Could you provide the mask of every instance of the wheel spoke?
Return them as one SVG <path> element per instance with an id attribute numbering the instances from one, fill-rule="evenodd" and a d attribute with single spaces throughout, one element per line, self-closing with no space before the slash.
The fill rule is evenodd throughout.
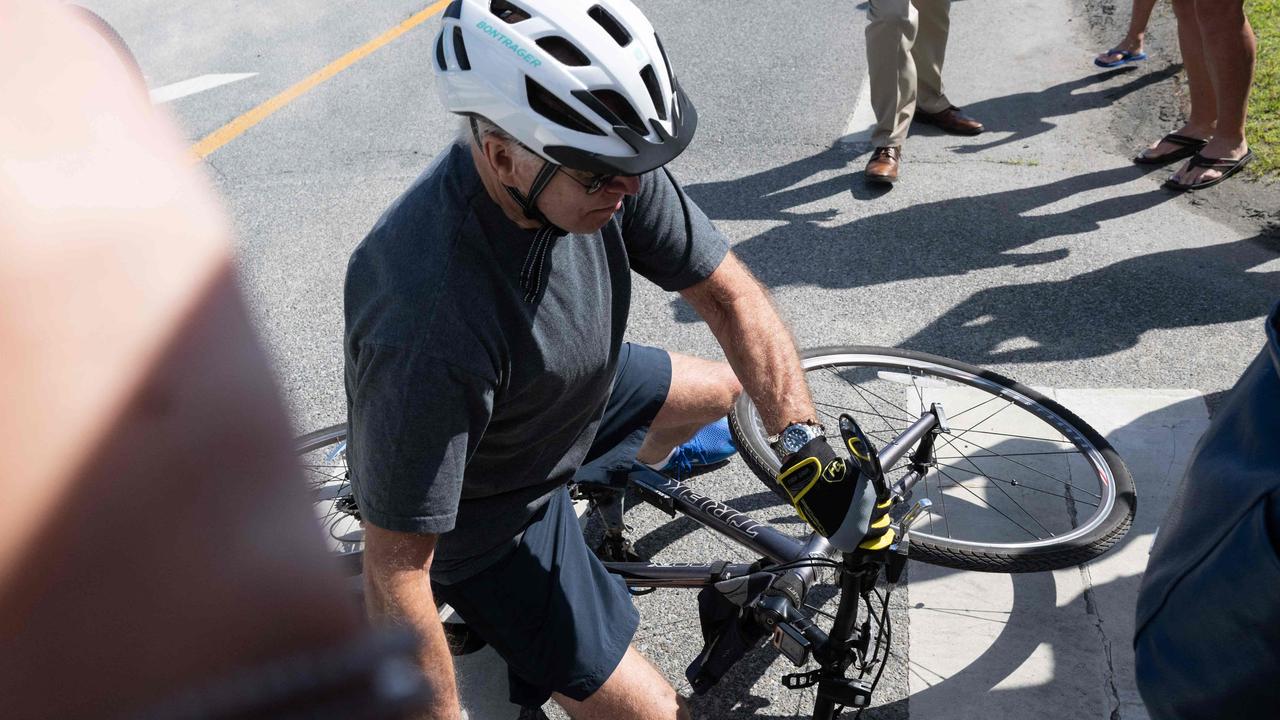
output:
<path id="1" fill-rule="evenodd" d="M 821 411 L 821 408 L 829 408 L 830 410 L 827 414 L 834 419 L 842 412 L 848 413 L 861 412 L 854 408 L 849 408 L 830 403 L 826 403 L 814 400 L 815 407 Z M 886 416 L 876 413 L 883 419 L 892 419 L 907 425 L 915 421 L 913 419 L 904 417 Z M 875 412 L 874 406 L 871 406 L 869 402 L 867 406 L 872 407 L 872 412 Z M 888 425 L 892 428 L 894 426 Z"/>
<path id="2" fill-rule="evenodd" d="M 946 495 L 943 490 L 941 482 L 939 480 L 938 485 L 939 495 L 941 500 L 940 504 L 944 520 L 944 526 L 949 538 L 951 536 L 951 531 L 949 523 L 949 515 L 946 509 Z"/>
<path id="3" fill-rule="evenodd" d="M 1026 452 L 1004 453 L 995 453 L 972 455 L 946 456 L 934 456 L 934 460 L 950 460 L 961 459 L 967 457 L 1014 457 L 1037 456 L 1064 455 L 1079 455 L 1079 451 L 1046 451 L 1042 452 Z M 969 441 L 972 444 L 977 445 Z"/>
<path id="4" fill-rule="evenodd" d="M 1015 526 L 1021 529 L 1033 538 L 1037 540 L 1043 539 L 1019 523 L 1007 514 L 980 496 L 975 493 L 970 489 L 957 481 L 944 471 L 939 469 L 940 473 L 952 481 L 953 485 L 959 487 L 972 495 L 977 500 L 1002 516 Z"/>
<path id="5" fill-rule="evenodd" d="M 884 420 L 884 416 L 861 394 L 864 389 L 869 394 L 902 413 L 905 418 L 910 418 L 911 414 L 909 411 L 893 402 L 884 398 L 872 391 L 860 387 L 841 375 L 830 370 L 830 368 L 825 368 L 833 375 L 846 384 L 856 392 L 858 392 L 860 397 L 872 408 L 874 412 Z M 890 424 L 885 420 L 886 425 Z"/>
<path id="6" fill-rule="evenodd" d="M 991 480 L 1004 483 L 1011 486 L 1069 500 L 1069 501 L 1076 502 L 1096 508 L 1098 505 L 1081 500 L 1077 500 L 1066 495 L 1053 492 L 1022 483 L 1001 478 L 984 472 L 981 476 Z M 946 467 L 956 471 L 969 472 L 961 467 L 939 463 L 939 467 Z"/>
<path id="7" fill-rule="evenodd" d="M 975 429 L 966 430 L 966 433 L 971 433 L 996 436 L 1035 441 L 1067 444 L 1075 446 L 1073 442 L 1067 439 L 1060 439 L 1044 438 L 1032 436 Z"/>
<path id="8" fill-rule="evenodd" d="M 966 441 L 992 456 L 1000 457 L 1015 465 L 1017 465 L 1061 484 L 1066 487 L 1085 493 L 1098 500 L 1101 501 L 1101 495 L 1095 494 L 1083 488 L 1078 487 L 1068 481 L 1059 479 L 1044 472 L 1039 469 L 1013 459 L 1008 456 L 998 453 L 971 440 Z M 948 444 L 959 453 L 953 442 L 948 441 Z M 972 464 L 971 456 L 963 456 L 963 459 L 969 460 Z M 959 439 L 958 435 L 955 440 Z"/>
<path id="9" fill-rule="evenodd" d="M 992 485 L 998 490 L 1011 502 L 1029 517 L 1047 533 L 1051 536 L 1056 535 L 1042 524 L 1038 518 L 1031 513 L 1020 503 L 1015 499 L 999 484 Z M 974 469 L 979 477 L 987 477 L 983 469 L 970 459 L 966 457 L 965 459 Z M 951 439 L 946 439 L 947 444 L 954 448 L 954 445 Z M 952 479 L 953 483 L 956 480 Z"/>
<path id="10" fill-rule="evenodd" d="M 313 472 L 312 475 L 316 475 L 325 479 L 310 478 L 306 481 L 314 487 L 322 486 L 334 482 L 342 482 L 346 481 L 345 475 L 331 475 L 324 473 Z"/>
<path id="11" fill-rule="evenodd" d="M 988 399 L 959 412 L 953 415 L 948 412 L 948 419 L 953 420 L 971 411 L 981 407 L 991 402 L 1002 399 L 1004 399 L 998 396 L 990 396 Z"/>

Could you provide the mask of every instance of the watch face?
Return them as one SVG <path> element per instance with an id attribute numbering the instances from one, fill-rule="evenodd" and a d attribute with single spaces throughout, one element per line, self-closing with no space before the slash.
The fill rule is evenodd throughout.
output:
<path id="1" fill-rule="evenodd" d="M 787 453 L 792 453 L 801 449 L 814 436 L 810 427 L 805 425 L 792 425 L 786 429 L 783 433 L 780 444 Z"/>

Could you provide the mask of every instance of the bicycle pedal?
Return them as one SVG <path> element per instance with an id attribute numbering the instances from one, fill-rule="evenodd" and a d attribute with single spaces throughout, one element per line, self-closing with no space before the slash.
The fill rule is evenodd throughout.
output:
<path id="1" fill-rule="evenodd" d="M 784 687 L 794 690 L 805 689 L 813 686 L 819 683 L 821 679 L 822 670 L 818 669 L 803 673 L 793 673 L 784 675 L 781 680 Z"/>
<path id="2" fill-rule="evenodd" d="M 606 536 L 603 540 L 594 550 L 594 554 L 601 560 L 605 562 L 644 562 L 648 560 L 635 552 L 631 541 L 623 537 L 610 537 Z"/>

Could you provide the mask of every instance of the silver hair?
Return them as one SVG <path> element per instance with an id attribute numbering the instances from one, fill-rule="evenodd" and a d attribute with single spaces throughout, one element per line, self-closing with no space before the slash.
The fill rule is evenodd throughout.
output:
<path id="1" fill-rule="evenodd" d="M 477 134 L 481 140 L 488 137 L 492 137 L 506 144 L 515 157 L 523 164 L 541 166 L 543 159 L 525 146 L 504 130 L 482 116 L 473 116 L 476 127 L 474 133 L 472 126 L 472 117 L 463 117 L 459 129 L 458 141 L 463 145 L 475 144 Z"/>

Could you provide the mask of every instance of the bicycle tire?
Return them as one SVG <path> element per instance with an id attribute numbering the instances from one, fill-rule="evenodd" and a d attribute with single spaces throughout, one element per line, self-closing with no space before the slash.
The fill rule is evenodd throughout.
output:
<path id="1" fill-rule="evenodd" d="M 912 528 L 910 558 L 955 569 L 1005 573 L 1032 572 L 1076 566 L 1103 554 L 1128 532 L 1136 507 L 1136 494 L 1131 476 L 1114 449 L 1100 434 L 1069 410 L 1039 392 L 992 371 L 934 355 L 912 351 L 864 346 L 835 346 L 810 349 L 800 354 L 812 387 L 816 371 L 845 367 L 845 377 L 832 369 L 832 374 L 860 394 L 849 374 L 902 384 L 904 376 L 924 406 L 926 395 L 941 396 L 950 390 L 934 390 L 933 382 L 956 384 L 958 394 L 977 392 L 990 396 L 982 405 L 1001 398 L 1006 403 L 993 416 L 1013 406 L 1062 433 L 1062 440 L 970 429 L 944 441 L 952 448 L 975 441 L 962 439 L 965 434 L 1007 435 L 1024 444 L 1039 440 L 1072 445 L 1094 471 L 1100 492 L 1096 511 L 1081 524 L 1073 513 L 1078 505 L 1091 503 L 1074 497 L 1076 486 L 1069 482 L 1063 487 L 1064 511 L 1071 525 L 1053 537 L 1015 542 L 961 539 Z M 730 413 L 730 427 L 745 462 L 760 479 L 773 486 L 780 463 L 770 447 L 752 399 L 743 394 Z M 936 465 L 929 471 L 944 502 L 962 483 Z M 1047 475 L 1028 464 L 1035 461 L 1009 458 L 1074 454 L 1066 450 L 972 456 L 980 458 L 996 457 Z M 965 457 L 981 474 L 966 470 L 1002 492 L 1007 481 Z M 1032 489 L 1038 493 L 1055 494 L 1038 487 L 1013 481 L 1009 489 L 1025 496 Z M 814 395 L 827 428 L 835 428 L 835 414 L 822 408 L 824 398 Z M 876 439 L 881 444 L 902 428 L 886 428 Z M 893 483 L 895 472 L 904 472 L 901 461 L 897 467 L 884 469 Z M 989 498 L 1000 499 L 992 493 L 987 497 L 993 511 L 1002 512 Z M 1052 462 L 1075 462 L 1065 457 Z M 928 493 L 927 479 L 921 482 Z M 954 485 L 944 485 L 949 477 Z"/>
<path id="2" fill-rule="evenodd" d="M 325 531 L 329 553 L 338 560 L 349 574 L 359 574 L 363 550 L 363 530 L 360 525 L 360 518 L 351 489 L 345 458 L 346 424 L 337 424 L 309 433 L 294 440 L 295 451 L 306 482 L 315 514 Z"/>

